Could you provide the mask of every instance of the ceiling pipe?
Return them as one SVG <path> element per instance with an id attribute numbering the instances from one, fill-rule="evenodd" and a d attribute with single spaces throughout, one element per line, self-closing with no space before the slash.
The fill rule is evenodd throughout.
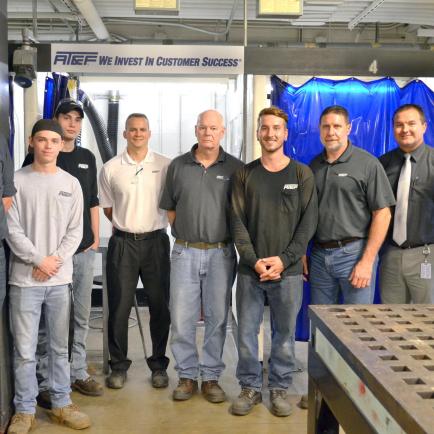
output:
<path id="1" fill-rule="evenodd" d="M 106 40 L 110 39 L 109 33 L 106 27 L 91 0 L 73 0 L 73 2 L 96 36 L 100 40 Z"/>
<path id="2" fill-rule="evenodd" d="M 38 37 L 38 33 L 37 14 L 37 0 L 32 0 L 32 11 L 33 29 L 33 33 L 35 38 L 37 39 Z"/>
<path id="3" fill-rule="evenodd" d="M 38 20 L 62 20 L 77 21 L 78 19 L 77 15 L 74 15 L 70 13 L 46 12 L 40 12 L 36 15 Z M 8 19 L 33 19 L 33 13 L 23 12 L 8 12 Z"/>

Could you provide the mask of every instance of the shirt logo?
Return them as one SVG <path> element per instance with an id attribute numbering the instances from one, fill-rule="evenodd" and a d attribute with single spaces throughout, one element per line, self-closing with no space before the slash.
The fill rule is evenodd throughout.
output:
<path id="1" fill-rule="evenodd" d="M 88 169 L 88 164 L 83 163 L 79 163 L 78 166 L 78 168 L 84 169 Z"/>
<path id="2" fill-rule="evenodd" d="M 226 181 L 230 180 L 228 179 L 230 178 L 223 175 L 218 175 L 217 174 L 216 179 Z"/>
<path id="3" fill-rule="evenodd" d="M 344 177 L 348 176 L 348 173 L 338 173 L 339 178 L 340 177 Z"/>
<path id="4" fill-rule="evenodd" d="M 283 188 L 283 190 L 294 190 L 298 188 L 298 184 L 285 184 Z"/>
<path id="5" fill-rule="evenodd" d="M 61 196 L 67 197 L 71 197 L 72 195 L 72 193 L 67 192 L 63 191 L 60 191 L 59 194 Z"/>

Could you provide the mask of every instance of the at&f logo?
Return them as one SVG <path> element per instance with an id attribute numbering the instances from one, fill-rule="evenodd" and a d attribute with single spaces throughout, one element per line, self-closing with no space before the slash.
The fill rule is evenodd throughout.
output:
<path id="1" fill-rule="evenodd" d="M 62 51 L 57 51 L 54 60 L 54 65 L 60 64 L 65 65 L 86 65 L 90 63 L 96 63 L 98 56 L 98 52 L 84 52 Z"/>

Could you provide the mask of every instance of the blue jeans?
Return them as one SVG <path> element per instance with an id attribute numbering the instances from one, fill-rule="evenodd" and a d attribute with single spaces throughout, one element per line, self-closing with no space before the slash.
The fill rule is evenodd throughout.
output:
<path id="1" fill-rule="evenodd" d="M 35 413 L 36 397 L 38 393 L 38 385 L 36 377 L 36 349 L 38 338 L 38 330 L 42 306 L 44 306 L 48 340 L 47 344 L 48 356 L 48 384 L 53 407 L 63 407 L 70 404 L 70 368 L 68 360 L 68 339 L 70 304 L 70 291 L 68 285 L 29 287 L 23 288 L 15 286 L 11 286 L 9 295 L 10 299 L 10 314 L 11 328 L 14 344 L 15 393 L 14 402 L 16 412 L 27 413 Z"/>
<path id="2" fill-rule="evenodd" d="M 95 251 L 91 249 L 85 252 L 76 253 L 73 257 L 73 337 L 70 372 L 71 376 L 71 382 L 78 380 L 84 380 L 88 378 L 86 358 L 86 343 L 89 327 L 89 321 L 91 309 L 91 297 L 93 281 L 93 275 Z M 47 336 L 46 337 L 45 316 L 43 312 L 40 324 L 37 352 L 37 372 L 40 390 L 46 390 L 49 388 L 47 371 L 48 367 L 48 356 L 46 348 Z"/>
<path id="3" fill-rule="evenodd" d="M 354 288 L 348 279 L 355 265 L 361 259 L 366 244 L 366 240 L 357 240 L 346 245 L 340 248 L 322 248 L 318 246 L 314 246 L 311 253 L 309 274 L 311 287 L 311 304 L 337 304 L 339 300 L 339 294 L 342 293 L 344 304 L 372 304 L 375 290 L 378 256 L 374 262 L 370 286 L 363 288 Z"/>
<path id="4" fill-rule="evenodd" d="M 258 331 L 263 318 L 265 295 L 267 295 L 274 327 L 274 332 L 271 339 L 271 350 L 269 368 L 268 385 L 269 389 L 287 389 L 292 382 L 292 373 L 295 369 L 295 360 L 292 348 L 294 338 L 297 315 L 301 306 L 302 298 L 302 275 L 287 276 L 277 282 L 260 282 L 257 277 L 239 273 L 237 279 L 237 290 L 236 295 L 238 326 L 238 352 L 239 358 L 236 375 L 241 386 L 260 391 L 263 383 L 262 372 L 262 367 L 258 359 Z"/>
<path id="5" fill-rule="evenodd" d="M 196 379 L 200 375 L 203 381 L 218 380 L 225 366 L 222 360 L 223 349 L 225 340 L 229 305 L 236 264 L 236 257 L 233 245 L 227 247 L 202 250 L 174 244 L 171 256 L 170 299 L 171 329 L 171 349 L 176 361 L 175 368 L 180 378 Z M 201 303 L 204 311 L 205 332 L 202 355 L 202 360 L 200 364 L 196 344 L 196 324 L 200 317 Z"/>

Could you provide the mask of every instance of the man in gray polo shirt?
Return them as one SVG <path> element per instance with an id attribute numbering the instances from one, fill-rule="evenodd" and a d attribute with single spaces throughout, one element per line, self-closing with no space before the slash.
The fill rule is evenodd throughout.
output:
<path id="1" fill-rule="evenodd" d="M 310 166 L 314 174 L 318 193 L 319 209 L 319 219 L 311 256 L 310 269 L 311 297 L 313 304 L 337 304 L 340 291 L 346 304 L 367 304 L 373 301 L 379 249 L 383 243 L 390 221 L 391 215 L 389 207 L 395 204 L 394 196 L 382 166 L 374 156 L 352 145 L 348 138 L 351 128 L 347 110 L 340 106 L 331 106 L 324 110 L 320 118 L 320 137 L 325 150 L 311 162 Z"/>
<path id="2" fill-rule="evenodd" d="M 188 400 L 198 388 L 197 379 L 199 375 L 202 379 L 202 393 L 209 402 L 221 402 L 225 400 L 225 394 L 218 384 L 218 380 L 225 366 L 222 359 L 231 289 L 233 283 L 236 261 L 236 257 L 229 229 L 229 190 L 231 175 L 242 165 L 240 161 L 225 152 L 219 144 L 225 132 L 222 115 L 215 110 L 208 110 L 198 116 L 195 132 L 198 141 L 189 152 L 174 159 L 168 169 L 165 188 L 159 206 L 167 211 L 173 235 L 176 239 L 171 255 L 170 308 L 172 326 L 171 349 L 176 361 L 179 383 L 173 394 L 173 400 Z M 196 345 L 196 324 L 200 316 L 201 303 L 203 307 L 205 326 L 205 333 L 201 363 L 199 363 Z"/>

